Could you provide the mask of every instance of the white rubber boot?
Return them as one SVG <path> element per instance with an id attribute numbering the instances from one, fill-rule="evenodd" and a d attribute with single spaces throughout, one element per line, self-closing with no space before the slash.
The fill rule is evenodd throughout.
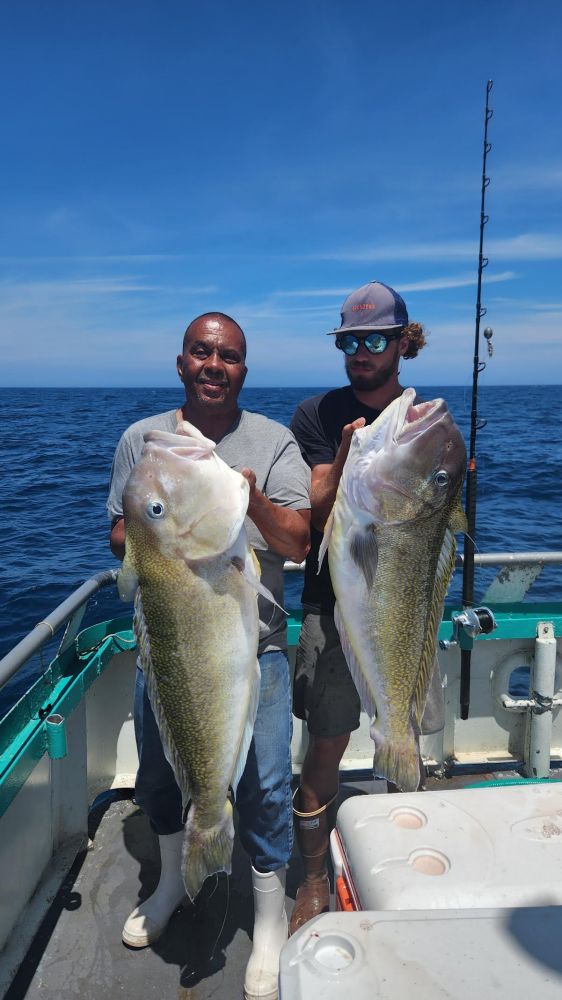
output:
<path id="1" fill-rule="evenodd" d="M 252 876 L 255 913 L 254 917 L 253 948 L 245 974 L 244 993 L 246 1000 L 277 1000 L 280 951 L 288 937 L 288 923 L 285 908 L 285 884 L 286 872 L 284 868 L 269 873 L 261 873 L 252 868 Z"/>
<path id="2" fill-rule="evenodd" d="M 143 948 L 155 941 L 163 932 L 171 916 L 186 896 L 186 892 L 181 873 L 181 860 L 184 835 L 184 829 L 176 833 L 158 837 L 161 857 L 161 871 L 158 885 L 154 893 L 133 910 L 123 927 L 122 938 L 127 945 L 136 948 Z"/>

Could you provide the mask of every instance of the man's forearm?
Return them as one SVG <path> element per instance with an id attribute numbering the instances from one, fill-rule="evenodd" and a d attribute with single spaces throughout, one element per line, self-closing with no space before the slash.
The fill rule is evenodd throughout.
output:
<path id="1" fill-rule="evenodd" d="M 272 503 L 260 490 L 255 489 L 247 511 L 248 515 L 254 523 L 271 549 L 279 554 L 298 562 L 304 559 L 310 546 L 309 515 L 309 510 L 295 510 Z"/>
<path id="2" fill-rule="evenodd" d="M 365 425 L 365 419 L 361 417 L 343 427 L 341 442 L 332 464 L 313 466 L 311 482 L 311 517 L 312 523 L 317 530 L 323 531 L 328 517 L 335 501 L 339 483 L 349 451 L 354 431 Z"/>
<path id="3" fill-rule="evenodd" d="M 311 517 L 312 523 L 317 530 L 322 531 L 335 501 L 338 487 L 345 459 L 339 463 L 337 456 L 334 463 L 323 472 L 312 479 L 310 495 L 311 499 Z"/>

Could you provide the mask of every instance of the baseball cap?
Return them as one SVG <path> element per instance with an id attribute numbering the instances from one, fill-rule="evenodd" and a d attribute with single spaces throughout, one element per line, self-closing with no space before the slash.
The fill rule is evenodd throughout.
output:
<path id="1" fill-rule="evenodd" d="M 408 325 L 408 315 L 405 303 L 399 294 L 390 287 L 379 281 L 371 281 L 351 293 L 344 301 L 341 312 L 341 326 L 329 332 L 337 334 L 348 332 L 398 328 Z"/>

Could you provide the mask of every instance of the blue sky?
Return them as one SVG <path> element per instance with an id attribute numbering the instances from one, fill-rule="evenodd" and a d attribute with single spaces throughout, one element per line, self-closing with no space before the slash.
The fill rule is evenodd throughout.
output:
<path id="1" fill-rule="evenodd" d="M 347 292 L 371 279 L 383 280 L 404 294 L 411 318 L 427 325 L 430 343 L 417 360 L 405 363 L 402 382 L 415 385 L 469 384 L 472 374 L 484 100 L 487 78 L 494 78 L 485 251 L 490 260 L 482 290 L 496 350 L 481 380 L 487 384 L 562 383 L 562 58 L 562 5 L 556 0 L 430 0 L 384 5 L 373 0 L 225 0 L 221 2 L 118 0 L 20 0 L 0 7 L 0 73 L 5 105 L 0 135 L 2 170 L 0 189 L 0 385 L 176 386 L 175 359 L 185 325 L 200 312 L 215 308 L 233 315 L 248 332 L 250 385 L 332 385 L 342 383 L 342 357 L 324 333 L 339 324 L 339 309 Z"/>

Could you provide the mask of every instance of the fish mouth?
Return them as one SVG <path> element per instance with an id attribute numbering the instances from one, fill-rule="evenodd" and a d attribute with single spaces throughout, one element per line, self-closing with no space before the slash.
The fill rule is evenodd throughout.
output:
<path id="1" fill-rule="evenodd" d="M 382 451 L 390 454 L 393 447 L 402 448 L 410 446 L 429 431 L 446 421 L 449 413 L 445 400 L 439 398 L 426 402 L 415 402 L 416 390 L 408 387 L 395 402 L 396 408 L 393 419 L 389 421 L 385 445 Z M 414 496 L 403 484 L 396 480 L 392 468 L 379 468 L 379 489 L 409 501 L 415 501 L 430 513 L 434 510 L 432 504 Z M 403 523 L 400 519 L 389 521 L 385 519 L 385 523 L 395 525 Z"/>
<path id="2" fill-rule="evenodd" d="M 427 402 L 414 403 L 416 394 L 414 389 L 406 389 L 400 398 L 397 416 L 391 435 L 392 442 L 397 446 L 410 443 L 426 432 L 443 418 L 448 411 L 445 401 L 440 398 Z"/>
<path id="3" fill-rule="evenodd" d="M 202 515 L 190 522 L 189 527 L 181 531 L 179 529 L 177 532 L 178 537 L 182 538 L 186 537 L 193 532 L 193 531 L 200 523 L 202 521 L 211 516 L 223 513 L 224 509 L 220 504 L 206 509 Z"/>
<path id="4" fill-rule="evenodd" d="M 241 530 L 241 526 L 243 522 L 244 512 L 241 521 L 234 519 L 226 532 L 218 550 L 205 555 L 196 556 L 190 557 L 189 561 L 191 565 L 203 565 L 211 562 L 221 555 L 229 550 L 234 544 Z M 211 518 L 216 514 L 217 516 L 224 512 L 224 508 L 218 505 L 208 509 L 198 518 L 190 523 L 189 527 L 182 531 L 177 530 L 177 536 L 181 543 L 196 531 L 198 526 L 203 522 Z"/>

